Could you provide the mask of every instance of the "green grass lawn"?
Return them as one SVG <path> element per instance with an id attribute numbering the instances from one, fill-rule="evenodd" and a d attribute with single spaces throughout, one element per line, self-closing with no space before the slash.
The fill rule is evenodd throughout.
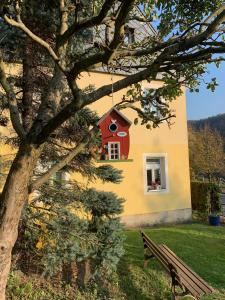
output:
<path id="1" fill-rule="evenodd" d="M 225 299 L 225 227 L 212 227 L 201 224 L 189 224 L 185 225 L 178 225 L 147 229 L 144 230 L 157 244 L 165 244 L 179 256 L 186 263 L 206 281 L 219 291 L 209 297 L 204 297 L 204 299 L 216 299 L 220 300 Z M 143 269 L 143 244 L 138 230 L 125 231 L 126 236 L 125 247 L 126 252 L 119 267 L 120 284 L 120 288 L 129 300 L 166 299 L 171 299 L 170 286 L 170 281 L 165 272 L 156 261 L 150 261 L 148 268 Z"/>
<path id="2" fill-rule="evenodd" d="M 82 290 L 76 290 L 73 286 L 61 285 L 39 276 L 33 276 L 29 277 L 18 270 L 14 270 L 11 274 L 8 284 L 8 300 L 88 300 L 169 300 L 173 299 L 170 287 L 170 279 L 160 265 L 156 260 L 150 260 L 147 268 L 143 269 L 143 243 L 140 235 L 139 230 L 130 230 L 125 232 L 126 238 L 124 243 L 125 247 L 125 254 L 121 260 L 118 267 L 118 275 L 113 273 L 110 281 L 106 281 L 105 286 L 97 290 L 95 286 Z M 143 230 L 158 244 L 165 244 L 170 248 L 187 264 L 217 290 L 215 294 L 203 297 L 201 300 L 225 300 L 225 227 L 211 227 L 201 224 L 189 224 L 185 225 L 178 225 L 157 227 Z"/>

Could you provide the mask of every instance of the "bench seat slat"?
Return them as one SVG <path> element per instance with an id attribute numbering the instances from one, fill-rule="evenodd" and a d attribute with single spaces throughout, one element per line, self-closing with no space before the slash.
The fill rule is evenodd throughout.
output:
<path id="1" fill-rule="evenodd" d="M 184 273 L 200 287 L 198 288 L 201 288 L 203 292 L 210 293 L 211 293 L 215 290 L 210 286 L 197 274 L 188 266 L 170 249 L 165 245 L 162 245 L 158 247 L 161 249 L 163 249 L 168 256 L 171 260 L 174 263 L 181 273 L 182 274 Z"/>
<path id="2" fill-rule="evenodd" d="M 191 288 L 193 293 L 193 295 L 198 296 L 204 295 L 205 293 L 209 293 L 213 292 L 209 289 L 198 280 L 198 278 L 194 277 L 189 271 L 189 269 L 184 268 L 182 264 L 177 260 L 169 253 L 168 252 L 164 252 L 164 249 L 162 249 L 163 253 L 165 253 L 165 257 L 166 255 L 170 261 L 175 268 L 177 274 L 184 286 L 188 288 L 189 290 L 191 286 Z"/>

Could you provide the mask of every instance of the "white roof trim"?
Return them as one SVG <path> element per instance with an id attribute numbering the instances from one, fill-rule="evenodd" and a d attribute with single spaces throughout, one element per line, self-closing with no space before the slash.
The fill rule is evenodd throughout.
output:
<path id="1" fill-rule="evenodd" d="M 127 123 L 131 125 L 132 123 L 128 118 L 117 109 L 114 107 L 112 107 L 109 111 L 102 116 L 97 123 L 98 126 L 104 119 L 105 121 L 105 119 L 113 110 L 123 118 Z"/>

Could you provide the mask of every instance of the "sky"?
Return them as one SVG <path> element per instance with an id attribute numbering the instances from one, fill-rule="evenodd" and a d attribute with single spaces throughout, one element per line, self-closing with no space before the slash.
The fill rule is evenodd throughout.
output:
<path id="1" fill-rule="evenodd" d="M 207 90 L 205 84 L 201 84 L 199 93 L 191 93 L 187 90 L 187 116 L 189 120 L 196 120 L 209 117 L 214 116 L 218 114 L 225 113 L 225 63 L 221 65 L 218 70 L 214 65 L 209 66 L 207 74 L 205 74 L 204 79 L 206 81 L 210 81 L 211 78 L 216 77 L 219 85 L 214 92 Z"/>

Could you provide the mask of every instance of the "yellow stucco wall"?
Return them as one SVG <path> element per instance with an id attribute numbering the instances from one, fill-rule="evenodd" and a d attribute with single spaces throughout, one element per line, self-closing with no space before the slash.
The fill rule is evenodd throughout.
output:
<path id="1" fill-rule="evenodd" d="M 171 106 L 177 116 L 170 129 L 166 123 L 161 124 L 159 128 L 148 130 L 144 126 L 138 125 L 136 126 L 132 124 L 130 128 L 130 149 L 129 158 L 134 160 L 130 162 L 112 162 L 112 165 L 123 171 L 124 178 L 122 184 L 112 184 L 106 183 L 104 184 L 99 181 L 94 183 L 94 187 L 105 191 L 112 191 L 126 199 L 123 216 L 145 214 L 191 208 L 190 193 L 189 168 L 188 151 L 187 126 L 185 94 L 183 95 L 173 102 Z M 158 191 L 145 195 L 144 188 L 143 153 L 162 153 L 167 154 L 168 164 L 168 174 L 169 188 L 168 192 Z M 112 83 L 111 76 L 99 72 L 83 73 L 79 85 L 83 88 L 89 84 L 93 84 L 96 87 Z M 126 90 L 114 93 L 113 102 L 111 97 L 106 97 L 92 105 L 92 109 L 96 110 L 100 116 L 107 112 L 113 105 L 120 101 Z M 136 113 L 129 109 L 121 111 L 125 116 L 132 121 L 136 118 Z M 151 83 L 150 87 L 159 87 L 163 83 L 159 81 Z M 113 83 L 124 77 L 119 75 L 113 75 Z M 144 82 L 143 87 L 149 87 L 148 83 Z"/>
<path id="2" fill-rule="evenodd" d="M 133 161 L 125 162 L 112 162 L 112 165 L 123 171 L 124 178 L 122 184 L 111 184 L 98 181 L 92 185 L 97 189 L 108 191 L 112 191 L 125 199 L 123 216 L 131 216 L 164 212 L 189 209 L 191 208 L 190 193 L 189 170 L 187 128 L 185 93 L 180 97 L 171 103 L 171 107 L 175 112 L 177 117 L 174 120 L 174 124 L 169 129 L 166 123 L 161 124 L 159 128 L 148 130 L 144 126 L 138 125 L 136 126 L 132 124 L 130 128 L 130 148 L 129 157 Z M 166 192 L 153 192 L 147 195 L 144 192 L 144 181 L 143 158 L 143 153 L 163 153 L 167 155 L 168 163 L 168 178 L 169 190 Z M 103 85 L 112 83 L 112 76 L 99 72 L 92 72 L 88 73 L 84 72 L 80 78 L 79 85 L 83 89 L 90 84 L 99 87 Z M 91 108 L 97 111 L 100 117 L 109 110 L 113 105 L 120 101 L 126 90 L 114 93 L 113 102 L 111 97 L 105 97 L 92 105 Z M 129 120 L 133 121 L 137 114 L 134 111 L 127 109 L 122 111 Z M 4 145 L 0 145 L 0 156 L 11 153 L 12 149 Z M 162 86 L 162 81 L 156 81 L 150 84 L 152 88 Z M 121 75 L 113 75 L 113 83 L 124 77 Z M 149 87 L 148 82 L 143 82 L 143 87 Z M 71 175 L 71 177 L 77 177 L 77 175 Z M 15 68 L 13 68 L 13 73 L 15 72 Z M 11 68 L 8 72 L 12 72 Z"/>

